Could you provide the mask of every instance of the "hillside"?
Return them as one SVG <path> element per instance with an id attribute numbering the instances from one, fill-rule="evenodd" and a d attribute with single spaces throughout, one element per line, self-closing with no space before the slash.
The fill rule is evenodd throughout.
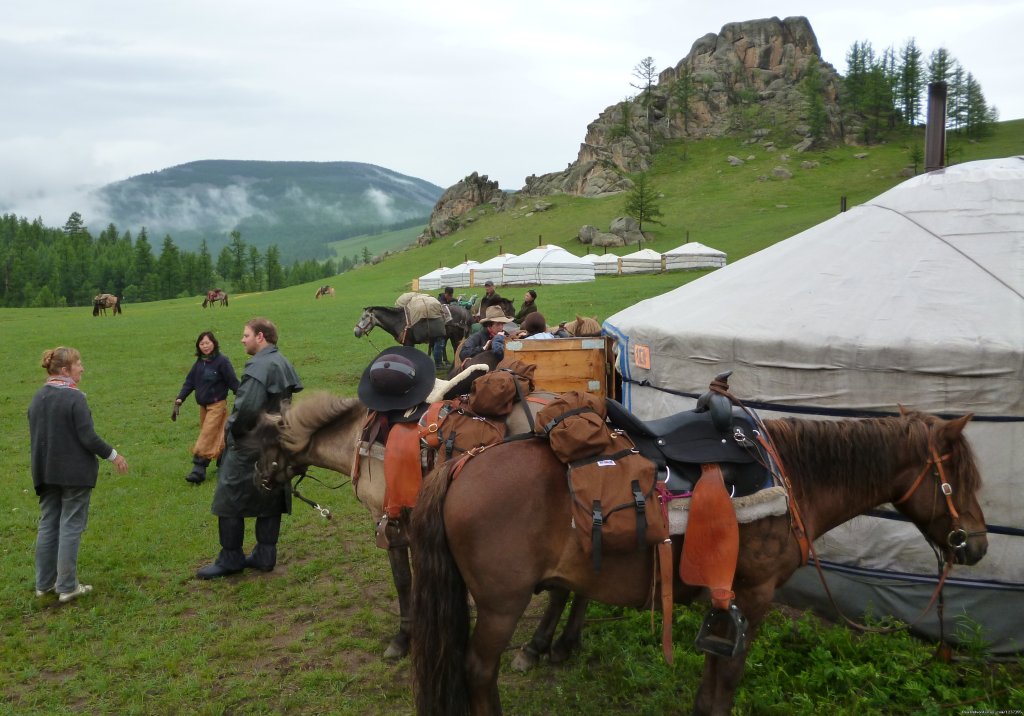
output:
<path id="1" fill-rule="evenodd" d="M 786 147 L 773 150 L 731 137 L 668 141 L 654 157 L 649 175 L 663 215 L 661 225 L 643 226 L 649 239 L 645 246 L 662 252 L 695 240 L 726 252 L 730 263 L 820 222 L 838 213 L 843 196 L 851 208 L 904 181 L 911 171 L 910 148 L 923 144 L 924 131 L 921 127 L 894 134 L 889 142 L 869 147 L 845 146 L 797 153 Z M 577 239 L 581 226 L 590 224 L 605 232 L 613 218 L 624 214 L 625 194 L 591 198 L 559 194 L 535 198 L 516 194 L 511 207 L 499 210 L 491 204 L 480 205 L 460 218 L 460 229 L 423 246 L 386 257 L 390 273 L 404 275 L 406 284 L 437 266 L 453 266 L 468 259 L 483 261 L 503 252 L 521 253 L 541 243 L 559 245 L 581 256 L 591 250 Z M 950 164 L 1024 153 L 1024 119 L 996 124 L 992 135 L 980 141 L 968 141 L 951 132 L 946 143 Z M 620 255 L 637 250 L 635 245 L 609 250 Z M 791 178 L 774 177 L 775 167 L 785 168 Z M 740 157 L 744 163 L 733 167 L 728 157 Z"/>
<path id="2" fill-rule="evenodd" d="M 112 222 L 120 229 L 136 233 L 143 227 L 157 240 L 170 233 L 179 248 L 194 251 L 204 238 L 214 256 L 227 243 L 231 231 L 240 231 L 246 243 L 262 249 L 275 243 L 286 260 L 329 257 L 324 244 L 362 234 L 424 223 L 442 189 L 428 182 L 403 175 L 375 165 L 353 162 L 280 162 L 211 160 L 192 162 L 110 184 L 98 190 L 98 197 L 108 210 L 105 216 L 86 217 L 91 225 L 98 229 Z"/>

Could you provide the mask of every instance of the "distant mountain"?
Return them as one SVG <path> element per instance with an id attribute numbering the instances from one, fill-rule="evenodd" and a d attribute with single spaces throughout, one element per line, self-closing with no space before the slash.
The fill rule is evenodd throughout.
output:
<path id="1" fill-rule="evenodd" d="M 432 207 L 443 192 L 442 187 L 371 164 L 351 162 L 293 162 L 206 160 L 184 164 L 104 186 L 96 194 L 106 212 L 89 221 L 97 229 L 113 222 L 120 231 L 130 230 L 135 237 L 144 226 L 155 251 L 168 233 L 179 248 L 195 251 L 204 238 L 214 259 L 236 229 L 246 243 L 262 249 L 276 243 L 284 260 L 326 258 L 334 254 L 324 245 L 349 237 L 427 223 Z"/>

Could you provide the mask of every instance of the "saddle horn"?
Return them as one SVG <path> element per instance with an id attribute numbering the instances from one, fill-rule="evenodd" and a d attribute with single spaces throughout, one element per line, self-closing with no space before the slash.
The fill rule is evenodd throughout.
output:
<path id="1" fill-rule="evenodd" d="M 716 375 L 706 392 L 701 395 L 696 404 L 695 412 L 711 411 L 712 422 L 716 429 L 723 432 L 730 430 L 732 419 L 732 407 L 731 400 L 723 393 L 728 391 L 728 380 L 733 371 L 729 370 Z"/>

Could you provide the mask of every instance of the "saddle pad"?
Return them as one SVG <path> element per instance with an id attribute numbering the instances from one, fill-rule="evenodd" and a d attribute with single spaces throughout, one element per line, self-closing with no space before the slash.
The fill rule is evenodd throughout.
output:
<path id="1" fill-rule="evenodd" d="M 747 523 L 771 516 L 780 516 L 788 513 L 788 497 L 784 488 L 780 486 L 775 486 L 746 496 L 733 499 L 733 506 L 735 510 L 738 523 Z M 689 519 L 689 508 L 691 500 L 687 498 L 672 499 L 668 504 L 669 535 L 684 535 Z"/>

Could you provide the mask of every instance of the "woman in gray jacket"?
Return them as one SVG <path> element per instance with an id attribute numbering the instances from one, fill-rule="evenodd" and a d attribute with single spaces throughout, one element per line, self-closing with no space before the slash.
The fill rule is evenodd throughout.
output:
<path id="1" fill-rule="evenodd" d="M 77 576 L 77 560 L 81 535 L 86 526 L 91 492 L 97 483 L 99 457 L 113 462 L 119 473 L 127 473 L 128 467 L 126 459 L 96 434 L 85 394 L 77 388 L 84 371 L 79 350 L 67 347 L 59 347 L 43 352 L 41 366 L 47 370 L 47 382 L 37 391 L 28 409 L 31 449 L 31 468 L 34 486 L 39 499 L 41 514 L 38 528 L 35 557 L 37 598 L 55 592 L 63 604 L 89 592 L 93 587 L 79 582 Z"/>

